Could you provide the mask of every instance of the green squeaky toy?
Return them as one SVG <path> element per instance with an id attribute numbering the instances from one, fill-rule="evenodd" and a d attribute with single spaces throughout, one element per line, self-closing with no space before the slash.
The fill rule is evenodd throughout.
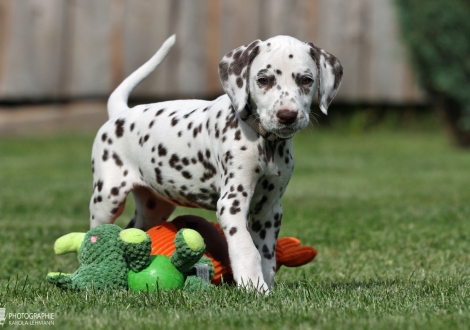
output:
<path id="1" fill-rule="evenodd" d="M 205 248 L 204 240 L 198 232 L 187 228 L 179 230 L 175 238 L 176 249 L 170 258 L 160 255 L 150 256 L 151 240 L 147 233 L 139 229 L 133 228 L 123 230 L 119 226 L 112 224 L 105 224 L 92 229 L 86 233 L 71 233 L 63 236 L 56 240 L 54 248 L 55 253 L 59 255 L 74 252 L 78 253 L 79 268 L 72 274 L 57 272 L 48 273 L 46 277 L 47 281 L 61 288 L 77 290 L 94 288 L 99 290 L 106 289 L 130 289 L 136 291 L 154 291 L 160 289 L 195 289 L 207 287 L 214 274 L 214 270 L 211 261 L 203 255 Z"/>

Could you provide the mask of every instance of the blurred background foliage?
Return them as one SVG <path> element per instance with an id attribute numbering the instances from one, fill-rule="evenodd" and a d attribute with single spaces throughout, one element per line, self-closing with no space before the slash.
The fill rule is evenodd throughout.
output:
<path id="1" fill-rule="evenodd" d="M 435 106 L 450 129 L 456 142 L 462 147 L 470 147 L 470 2 L 466 0 L 396 0 L 403 39 L 410 50 L 410 57 L 420 83 L 434 102 Z"/>

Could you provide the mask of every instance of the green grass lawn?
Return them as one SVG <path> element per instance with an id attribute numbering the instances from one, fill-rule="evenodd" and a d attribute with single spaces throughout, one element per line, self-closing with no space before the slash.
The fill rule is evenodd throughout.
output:
<path id="1" fill-rule="evenodd" d="M 291 183 L 284 198 L 284 215 L 281 236 L 295 236 L 318 249 L 318 256 L 312 263 L 299 268 L 279 270 L 276 286 L 271 295 L 265 298 L 224 286 L 200 293 L 175 291 L 154 293 L 106 292 L 63 292 L 45 282 L 46 272 L 60 270 L 72 273 L 78 266 L 75 255 L 54 256 L 53 241 L 65 233 L 88 230 L 88 204 L 92 186 L 90 155 L 93 137 L 89 135 L 68 135 L 49 137 L 0 139 L 0 307 L 5 307 L 7 313 L 36 312 L 55 313 L 54 327 L 65 329 L 147 328 L 152 329 L 397 329 L 469 329 L 470 320 L 470 153 L 450 147 L 446 137 L 439 131 L 383 130 L 351 134 L 339 129 L 306 131 L 295 137 L 296 165 Z M 125 225 L 133 212 L 132 203 L 128 201 L 128 208 L 116 224 Z M 182 208 L 178 214 L 191 212 L 215 220 L 214 213 Z"/>

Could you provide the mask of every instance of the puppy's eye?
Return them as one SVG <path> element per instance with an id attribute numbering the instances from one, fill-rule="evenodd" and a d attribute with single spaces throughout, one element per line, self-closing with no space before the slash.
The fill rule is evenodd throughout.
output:
<path id="1" fill-rule="evenodd" d="M 268 79 L 265 77 L 259 77 L 261 78 L 257 78 L 259 79 L 257 80 L 259 84 L 263 85 L 267 85 L 268 83 Z"/>
<path id="2" fill-rule="evenodd" d="M 312 83 L 313 81 L 313 79 L 307 76 L 303 76 L 305 77 L 302 77 L 301 82 L 304 85 L 308 85 Z"/>

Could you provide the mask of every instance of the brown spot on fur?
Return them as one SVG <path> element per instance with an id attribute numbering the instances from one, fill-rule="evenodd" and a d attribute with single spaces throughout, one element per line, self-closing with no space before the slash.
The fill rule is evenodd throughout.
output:
<path id="1" fill-rule="evenodd" d="M 113 153 L 112 158 L 113 158 L 115 162 L 118 167 L 122 167 L 123 163 L 119 156 L 114 152 Z"/>
<path id="2" fill-rule="evenodd" d="M 125 120 L 123 119 L 119 119 L 115 121 L 116 128 L 115 133 L 118 138 L 123 136 L 124 132 L 124 128 Z"/>
<path id="3" fill-rule="evenodd" d="M 232 227 L 229 232 L 229 233 L 232 237 L 237 231 L 237 228 L 236 227 Z"/>
<path id="4" fill-rule="evenodd" d="M 242 70 L 247 66 L 250 65 L 259 52 L 259 46 L 255 46 L 260 42 L 258 40 L 254 41 L 242 52 L 242 50 L 237 51 L 233 57 L 234 61 L 230 65 L 229 70 L 229 74 L 232 73 L 238 76 L 241 75 Z"/>
<path id="5" fill-rule="evenodd" d="M 220 78 L 223 83 L 227 81 L 228 80 L 229 72 L 228 74 L 229 67 L 227 62 L 223 61 L 219 63 L 219 74 Z"/>

